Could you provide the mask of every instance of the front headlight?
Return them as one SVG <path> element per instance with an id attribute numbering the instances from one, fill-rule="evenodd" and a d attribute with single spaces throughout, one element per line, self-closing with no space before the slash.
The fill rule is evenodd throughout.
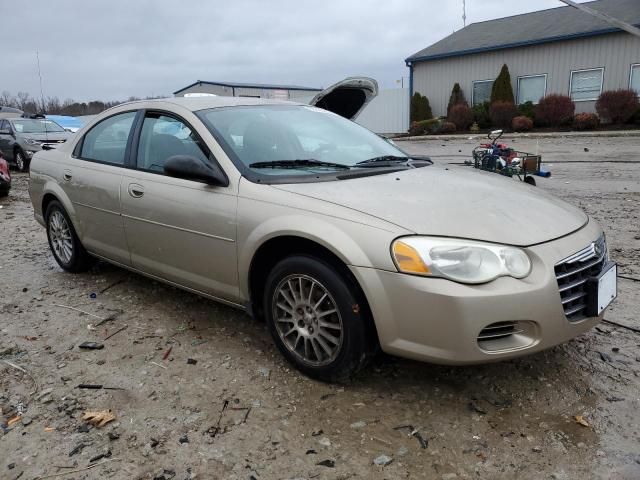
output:
<path id="1" fill-rule="evenodd" d="M 36 140 L 27 138 L 23 140 L 30 145 L 40 145 L 40 142 Z"/>
<path id="2" fill-rule="evenodd" d="M 392 245 L 392 252 L 395 263 L 400 272 L 424 276 L 439 277 L 445 278 L 461 283 L 476 284 L 485 283 L 501 276 L 509 276 L 520 279 L 526 277 L 531 271 L 531 262 L 527 254 L 521 249 L 512 247 L 465 240 L 416 236 L 397 239 Z"/>

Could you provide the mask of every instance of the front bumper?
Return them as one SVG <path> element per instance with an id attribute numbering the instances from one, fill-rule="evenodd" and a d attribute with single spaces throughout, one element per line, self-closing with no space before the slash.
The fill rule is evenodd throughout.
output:
<path id="1" fill-rule="evenodd" d="M 526 249 L 532 260 L 532 273 L 522 281 L 504 276 L 484 285 L 463 285 L 444 279 L 420 277 L 363 267 L 350 267 L 364 291 L 373 314 L 381 347 L 387 353 L 418 360 L 455 365 L 482 363 L 512 358 L 546 349 L 567 341 L 588 330 L 601 321 L 601 316 L 569 322 L 564 312 L 553 267 L 556 263 L 587 246 L 601 235 L 601 228 L 592 221 L 581 230 L 563 238 Z M 514 335 L 493 340 L 479 339 L 481 332 L 486 335 L 486 327 L 514 324 Z"/>

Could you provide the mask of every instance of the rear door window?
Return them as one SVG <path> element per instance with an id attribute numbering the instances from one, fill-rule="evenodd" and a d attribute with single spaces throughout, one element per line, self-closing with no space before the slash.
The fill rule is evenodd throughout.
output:
<path id="1" fill-rule="evenodd" d="M 168 159 L 177 155 L 183 155 L 195 157 L 205 163 L 209 163 L 209 155 L 208 150 L 196 132 L 184 122 L 172 116 L 151 112 L 146 115 L 141 129 L 136 162 L 137 169 L 163 173 L 165 164 Z"/>
<path id="2" fill-rule="evenodd" d="M 136 114 L 136 112 L 128 112 L 112 116 L 102 121 L 96 125 L 85 135 L 82 146 L 80 156 L 81 158 L 116 165 L 124 165 L 128 141 Z"/>

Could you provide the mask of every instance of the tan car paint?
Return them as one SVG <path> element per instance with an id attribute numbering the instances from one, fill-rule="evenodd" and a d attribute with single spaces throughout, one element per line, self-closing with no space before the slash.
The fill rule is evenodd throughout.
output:
<path id="1" fill-rule="evenodd" d="M 403 356 L 446 363 L 470 363 L 520 355 L 522 348 L 495 355 L 482 351 L 475 342 L 477 332 L 488 323 L 508 319 L 536 322 L 540 331 L 525 351 L 533 351 L 563 342 L 592 325 L 598 318 L 570 324 L 563 315 L 552 263 L 581 249 L 602 232 L 594 221 L 581 228 L 587 220 L 583 213 L 555 199 L 527 191 L 524 185 L 510 186 L 506 180 L 447 172 L 436 167 L 343 181 L 281 185 L 256 184 L 242 178 L 238 170 L 192 111 L 218 106 L 281 103 L 257 99 L 209 97 L 140 102 L 121 106 L 100 115 L 72 140 L 55 151 L 34 155 L 30 191 L 36 218 L 43 224 L 42 202 L 46 194 L 55 196 L 68 212 L 82 242 L 90 252 L 149 276 L 242 308 L 249 297 L 248 278 L 251 261 L 258 248 L 270 239 L 284 235 L 302 236 L 328 248 L 350 267 L 363 289 L 372 310 L 382 350 Z M 134 108 L 172 111 L 188 121 L 209 147 L 230 181 L 229 187 L 209 187 L 191 182 L 122 168 L 84 164 L 70 155 L 81 134 L 104 117 Z M 556 241 L 528 248 L 534 263 L 531 275 L 523 280 L 500 278 L 485 285 L 464 285 L 445 280 L 398 274 L 391 257 L 390 246 L 394 238 L 415 233 L 442 234 L 495 240 L 507 234 L 507 243 L 527 245 L 559 237 Z M 535 207 L 535 222 L 517 224 L 517 233 L 507 224 L 519 209 L 529 206 Z M 122 252 L 120 223 L 125 229 L 134 257 L 133 267 Z M 137 202 L 127 194 L 131 182 L 143 186 L 147 203 Z M 79 183 L 71 189 L 64 179 L 64 169 L 71 169 L 73 179 Z M 467 192 L 473 192 L 471 200 L 464 198 Z M 116 203 L 122 197 L 122 208 Z"/>
<path id="2" fill-rule="evenodd" d="M 589 219 L 582 211 L 536 188 L 514 182 L 509 178 L 485 172 L 471 171 L 467 168 L 450 169 L 438 166 L 413 170 L 408 170 L 389 175 L 350 179 L 339 182 L 321 182 L 309 184 L 280 185 L 276 187 L 305 197 L 316 198 L 364 212 L 422 235 L 441 235 L 445 231 L 447 236 L 521 246 L 525 246 L 552 240 L 583 227 Z"/>
<path id="3" fill-rule="evenodd" d="M 237 186 L 215 187 L 187 180 L 168 177 L 156 173 L 128 170 L 122 178 L 121 196 L 122 200 L 122 219 L 125 227 L 133 267 L 191 288 L 232 301 L 239 300 L 237 267 L 236 224 Z M 144 191 L 138 199 L 128 191 L 133 187 Z"/>
<path id="4" fill-rule="evenodd" d="M 365 291 L 372 310 L 376 312 L 375 321 L 380 342 L 386 352 L 424 361 L 446 364 L 461 364 L 480 363 L 516 356 L 522 351 L 532 352 L 543 350 L 567 341 L 594 326 L 602 318 L 589 318 L 573 323 L 566 321 L 553 268 L 554 264 L 576 251 L 578 245 L 587 245 L 601 234 L 601 229 L 595 221 L 590 221 L 586 227 L 575 233 L 558 240 L 526 249 L 532 260 L 532 273 L 521 281 L 506 276 L 483 285 L 464 285 L 444 279 L 419 277 L 374 269 L 352 267 L 352 271 Z M 476 339 L 481 329 L 490 324 L 501 321 L 535 322 L 536 330 L 532 336 L 532 342 L 524 348 L 508 349 L 497 354 L 481 350 Z"/>

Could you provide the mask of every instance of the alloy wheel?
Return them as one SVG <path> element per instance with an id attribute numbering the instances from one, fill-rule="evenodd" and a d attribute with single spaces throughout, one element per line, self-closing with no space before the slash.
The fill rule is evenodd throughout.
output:
<path id="1" fill-rule="evenodd" d="M 18 151 L 15 156 L 16 165 L 19 171 L 24 171 L 25 169 L 25 162 L 24 157 L 22 153 Z"/>
<path id="2" fill-rule="evenodd" d="M 73 255 L 73 243 L 71 231 L 68 223 L 65 217 L 60 211 L 57 210 L 52 212 L 49 218 L 49 231 L 52 249 L 57 258 L 64 264 L 69 264 Z"/>
<path id="3" fill-rule="evenodd" d="M 279 283 L 274 292 L 272 301 L 273 317 L 277 333 L 288 350 L 302 362 L 314 366 L 325 366 L 334 361 L 340 352 L 343 341 L 343 327 L 342 318 L 336 303 L 328 289 L 315 279 L 306 275 L 295 274 L 287 276 Z"/>

